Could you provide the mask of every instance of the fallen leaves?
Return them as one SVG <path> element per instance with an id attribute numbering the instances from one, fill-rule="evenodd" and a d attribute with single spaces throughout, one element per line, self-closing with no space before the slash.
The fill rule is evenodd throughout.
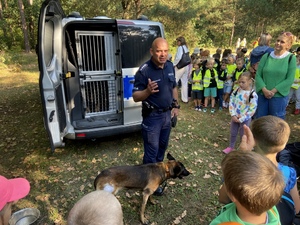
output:
<path id="1" fill-rule="evenodd" d="M 185 209 L 182 213 L 182 214 L 175 218 L 175 221 L 174 219 L 173 224 L 175 224 L 175 225 L 180 223 L 183 218 L 187 215 L 187 211 Z"/>
<path id="2" fill-rule="evenodd" d="M 205 179 L 207 179 L 211 177 L 211 175 L 207 174 L 206 174 L 202 177 Z"/>

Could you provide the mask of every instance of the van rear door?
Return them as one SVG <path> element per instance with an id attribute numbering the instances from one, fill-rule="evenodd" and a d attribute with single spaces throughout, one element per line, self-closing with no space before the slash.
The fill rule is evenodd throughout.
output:
<path id="1" fill-rule="evenodd" d="M 57 0 L 46 0 L 42 5 L 40 11 L 38 29 L 38 42 L 37 47 L 38 61 L 40 73 L 39 82 L 44 118 L 44 124 L 50 140 L 51 146 L 51 150 L 54 151 L 56 147 L 60 147 L 64 145 L 63 138 L 66 132 L 66 111 L 64 95 L 64 89 L 62 79 L 62 48 L 63 50 L 62 42 L 62 20 L 65 16 L 60 4 Z"/>

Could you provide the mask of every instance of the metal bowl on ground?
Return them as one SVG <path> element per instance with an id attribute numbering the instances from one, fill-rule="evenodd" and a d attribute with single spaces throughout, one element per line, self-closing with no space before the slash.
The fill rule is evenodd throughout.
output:
<path id="1" fill-rule="evenodd" d="M 38 209 L 34 208 L 27 208 L 20 210 L 12 214 L 12 215 L 9 221 L 9 225 L 29 225 L 35 222 L 40 216 L 40 212 Z"/>

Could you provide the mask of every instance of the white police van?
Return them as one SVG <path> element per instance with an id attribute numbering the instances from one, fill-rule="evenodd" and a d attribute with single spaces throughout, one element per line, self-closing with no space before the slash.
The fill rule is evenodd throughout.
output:
<path id="1" fill-rule="evenodd" d="M 162 23 L 142 20 L 126 20 L 110 19 L 105 17 L 86 19 L 75 13 L 69 16 L 65 15 L 58 0 L 47 0 L 42 4 L 40 12 L 37 50 L 40 75 L 39 82 L 43 108 L 44 122 L 51 144 L 52 152 L 55 148 L 64 146 L 64 138 L 71 139 L 90 139 L 138 131 L 141 123 L 141 103 L 135 103 L 132 98 L 132 92 L 134 75 L 140 65 L 150 58 L 149 50 L 154 39 L 158 37 L 165 37 Z"/>

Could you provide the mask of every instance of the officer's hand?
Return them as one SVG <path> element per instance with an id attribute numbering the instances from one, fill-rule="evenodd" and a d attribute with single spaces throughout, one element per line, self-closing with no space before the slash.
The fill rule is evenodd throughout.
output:
<path id="1" fill-rule="evenodd" d="M 149 93 L 152 94 L 159 92 L 158 87 L 158 86 L 157 82 L 161 81 L 159 80 L 160 81 L 151 81 L 150 77 L 148 80 L 148 84 L 147 88 Z"/>

